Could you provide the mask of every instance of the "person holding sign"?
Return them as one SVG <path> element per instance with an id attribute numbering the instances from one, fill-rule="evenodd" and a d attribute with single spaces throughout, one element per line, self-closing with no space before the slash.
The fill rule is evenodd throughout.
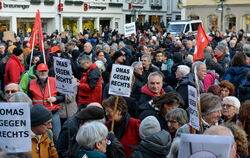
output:
<path id="1" fill-rule="evenodd" d="M 58 156 L 52 137 L 53 133 L 49 130 L 52 128 L 52 113 L 42 105 L 36 104 L 38 105 L 34 105 L 31 109 L 31 116 L 32 144 L 32 151 L 29 153 L 31 154 L 33 158 L 58 158 Z"/>
<path id="2" fill-rule="evenodd" d="M 114 116 L 114 122 L 115 120 L 114 127 L 114 131 L 113 131 L 115 135 L 124 147 L 124 152 L 127 158 L 131 155 L 130 154 L 135 150 L 133 149 L 128 147 L 130 146 L 134 146 L 138 145 L 139 141 L 140 141 L 139 130 L 140 123 L 141 121 L 137 119 L 131 118 L 128 112 L 128 108 L 126 102 L 123 97 L 119 97 L 118 100 L 117 110 L 114 114 L 114 109 L 116 97 L 118 97 L 118 96 L 112 96 L 105 100 L 104 100 L 102 104 L 105 109 L 106 114 L 108 119 L 108 121 L 106 124 L 109 130 L 111 129 L 111 125 L 113 116 Z"/>
<path id="3" fill-rule="evenodd" d="M 52 112 L 53 116 L 53 132 L 55 136 L 55 140 L 58 138 L 61 127 L 60 118 L 58 110 L 60 109 L 60 107 L 59 103 L 63 102 L 65 100 L 65 96 L 57 92 L 56 85 L 56 79 L 53 77 L 48 77 L 48 72 L 49 72 L 47 64 L 41 63 L 36 66 L 35 67 L 37 79 L 31 80 L 30 82 L 28 94 L 33 101 L 33 105 L 36 104 L 40 104 L 42 105 Z"/>
<path id="4" fill-rule="evenodd" d="M 101 103 L 102 99 L 102 77 L 100 72 L 96 64 L 97 63 L 92 63 L 91 59 L 88 56 L 84 55 L 79 60 L 79 62 L 81 66 L 84 70 L 79 84 L 78 93 L 78 107 L 81 108 L 85 107 L 86 105 L 90 103 L 95 102 Z"/>

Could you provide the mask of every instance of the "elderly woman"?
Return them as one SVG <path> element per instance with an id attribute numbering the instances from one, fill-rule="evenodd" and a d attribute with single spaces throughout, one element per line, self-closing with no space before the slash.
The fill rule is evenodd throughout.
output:
<path id="1" fill-rule="evenodd" d="M 112 96 L 102 102 L 103 107 L 104 106 L 108 120 L 109 121 L 105 124 L 107 125 L 109 130 L 111 129 L 111 124 L 113 116 L 115 121 L 114 126 L 114 131 L 113 131 L 115 135 L 124 147 L 124 152 L 127 158 L 128 157 L 129 157 L 131 153 L 134 149 L 128 147 L 131 146 L 137 146 L 140 140 L 139 132 L 140 120 L 132 118 L 130 116 L 128 112 L 127 113 L 128 109 L 126 102 L 123 97 L 119 97 L 118 100 L 117 110 L 115 113 L 114 109 L 116 98 L 115 96 Z"/>
<path id="2" fill-rule="evenodd" d="M 165 120 L 165 115 L 171 110 L 175 109 L 184 105 L 184 102 L 182 98 L 178 93 L 174 92 L 170 92 L 154 98 L 153 101 L 149 101 L 148 103 L 140 105 L 139 108 L 141 109 L 138 111 L 142 111 L 140 115 L 139 114 L 139 119 L 142 120 L 146 117 L 149 116 L 155 116 L 159 122 L 161 126 L 161 129 L 163 129 L 167 130 L 167 123 Z"/>
<path id="3" fill-rule="evenodd" d="M 134 69 L 134 75 L 133 80 L 132 91 L 131 96 L 137 100 L 138 102 L 140 98 L 141 89 L 144 84 L 144 79 L 142 75 L 143 73 L 143 67 L 141 62 L 135 62 L 131 65 Z"/>
<path id="4" fill-rule="evenodd" d="M 219 86 L 221 87 L 221 91 L 220 95 L 221 99 L 222 99 L 227 96 L 234 96 L 235 92 L 235 88 L 233 84 L 230 82 L 226 80 L 224 80 L 220 82 Z"/>
<path id="5" fill-rule="evenodd" d="M 224 97 L 222 103 L 222 120 L 223 118 L 224 122 L 231 123 L 236 123 L 237 119 L 237 115 L 239 112 L 240 105 L 241 105 L 239 100 L 236 97 L 232 96 L 226 96 L 228 97 Z"/>
<path id="6" fill-rule="evenodd" d="M 107 138 L 108 132 L 107 127 L 103 124 L 99 122 L 94 121 L 94 122 L 85 123 L 83 126 L 81 126 L 76 136 L 76 140 L 81 148 L 78 154 L 77 155 L 78 158 L 86 157 L 89 158 L 106 158 L 105 151 L 106 153 L 107 142 Z"/>
<path id="7" fill-rule="evenodd" d="M 203 129 L 205 130 L 209 128 L 214 125 L 217 125 L 220 119 L 221 115 L 221 108 L 222 110 L 221 103 L 221 99 L 217 96 L 210 93 L 202 93 L 200 99 L 202 123 Z M 176 136 L 180 136 L 181 133 L 190 133 L 190 132 L 192 129 L 191 125 L 185 124 L 177 130 L 176 135 Z M 200 133 L 198 130 L 197 133 Z"/>
<path id="8" fill-rule="evenodd" d="M 8 102 L 24 102 L 28 103 L 31 108 L 32 104 L 32 100 L 29 98 L 29 96 L 23 92 L 17 92 L 15 93 L 9 98 Z"/>
<path id="9" fill-rule="evenodd" d="M 172 141 L 175 136 L 177 130 L 182 126 L 187 123 L 188 123 L 188 118 L 187 113 L 184 109 L 178 108 L 176 109 L 174 109 L 170 111 L 166 114 L 165 118 L 167 122 L 168 130 L 171 135 L 172 139 Z"/>

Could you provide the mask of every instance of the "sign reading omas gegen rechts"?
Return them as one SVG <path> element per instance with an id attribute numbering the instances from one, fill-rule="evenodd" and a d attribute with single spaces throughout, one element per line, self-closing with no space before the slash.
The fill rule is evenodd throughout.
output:
<path id="1" fill-rule="evenodd" d="M 110 82 L 109 89 L 109 94 L 118 96 L 122 96 L 129 97 L 131 92 L 131 86 L 133 74 L 133 67 L 121 65 L 115 64 L 113 64 L 112 69 Z"/>
<path id="2" fill-rule="evenodd" d="M 28 103 L 22 103 L 18 102 L 20 103 L 0 103 L 0 149 L 1 149 L 7 152 L 13 152 L 11 153 L 22 152 L 26 152 L 31 151 L 31 138 L 30 134 L 31 130 L 30 117 L 30 108 Z"/>

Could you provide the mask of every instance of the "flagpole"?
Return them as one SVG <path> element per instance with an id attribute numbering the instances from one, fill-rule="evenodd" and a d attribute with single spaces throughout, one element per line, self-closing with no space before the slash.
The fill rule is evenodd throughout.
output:
<path id="1" fill-rule="evenodd" d="M 30 59 L 29 68 L 30 69 L 32 61 L 34 48 L 34 43 L 36 36 L 36 32 L 34 32 L 34 35 L 32 43 L 32 48 L 31 55 Z M 32 36 L 32 35 L 31 34 L 31 36 Z"/>

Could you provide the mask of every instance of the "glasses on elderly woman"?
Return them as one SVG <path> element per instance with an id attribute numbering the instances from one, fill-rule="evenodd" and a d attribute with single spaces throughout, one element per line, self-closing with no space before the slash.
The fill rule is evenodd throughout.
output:
<path id="1" fill-rule="evenodd" d="M 11 93 L 12 94 L 17 92 L 17 90 L 7 90 L 6 89 L 5 94 L 7 94 Z"/>
<path id="2" fill-rule="evenodd" d="M 222 107 L 226 107 L 229 108 L 233 106 L 234 105 L 228 104 L 222 104 Z"/>

